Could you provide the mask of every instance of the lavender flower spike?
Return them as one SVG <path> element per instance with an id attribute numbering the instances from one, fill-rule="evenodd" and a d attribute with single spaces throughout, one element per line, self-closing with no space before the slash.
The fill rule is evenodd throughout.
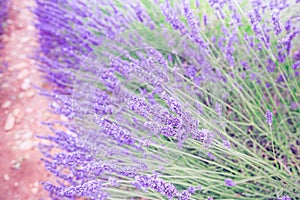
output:
<path id="1" fill-rule="evenodd" d="M 281 26 L 279 20 L 279 11 L 280 10 L 276 9 L 272 12 L 271 18 L 272 16 L 273 27 L 275 34 L 278 35 L 280 34 L 282 30 L 281 31 Z"/>
<path id="2" fill-rule="evenodd" d="M 273 115 L 271 111 L 269 110 L 268 109 L 265 115 L 266 117 L 266 122 L 270 125 L 272 125 L 273 118 L 272 120 Z"/>
<path id="3" fill-rule="evenodd" d="M 179 193 L 176 188 L 173 184 L 164 182 L 164 181 L 156 176 L 147 175 L 143 175 L 141 176 L 136 176 L 135 178 L 135 182 L 132 184 L 134 185 L 138 188 L 151 188 L 162 194 L 166 196 L 170 199 L 179 194 Z"/>
<path id="4" fill-rule="evenodd" d="M 225 148 L 226 146 L 226 149 L 230 149 L 230 145 L 231 145 L 229 141 L 227 140 L 223 140 L 223 144 Z"/>

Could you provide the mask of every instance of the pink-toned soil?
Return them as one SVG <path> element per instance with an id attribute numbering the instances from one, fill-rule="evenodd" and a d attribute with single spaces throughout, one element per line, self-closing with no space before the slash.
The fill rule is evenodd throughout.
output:
<path id="1" fill-rule="evenodd" d="M 42 155 L 37 148 L 39 141 L 35 138 L 35 134 L 42 135 L 50 134 L 46 126 L 39 124 L 43 121 L 48 121 L 55 118 L 48 110 L 48 103 L 46 98 L 37 94 L 37 90 L 31 86 L 36 85 L 45 88 L 46 84 L 33 60 L 29 58 L 32 54 L 37 45 L 37 39 L 35 29 L 33 25 L 33 16 L 27 7 L 34 6 L 34 0 L 28 0 L 24 1 L 16 0 L 12 0 L 5 34 L 0 38 L 5 45 L 0 54 L 0 68 L 2 72 L 0 75 L 0 200 L 30 200 L 47 199 L 48 193 L 44 191 L 40 183 L 51 178 L 49 173 L 44 169 L 43 164 L 40 160 Z"/>

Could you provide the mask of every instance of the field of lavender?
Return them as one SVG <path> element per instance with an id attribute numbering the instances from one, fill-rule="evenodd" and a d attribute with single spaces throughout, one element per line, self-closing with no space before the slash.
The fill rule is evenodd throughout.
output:
<path id="1" fill-rule="evenodd" d="M 35 57 L 41 70 L 53 89 L 39 91 L 51 100 L 51 109 L 59 115 L 63 115 L 67 120 L 43 123 L 53 131 L 52 135 L 40 137 L 42 142 L 39 147 L 44 156 L 45 168 L 57 177 L 57 182 L 42 183 L 53 199 L 137 199 L 192 199 L 300 199 L 300 100 L 299 68 L 300 64 L 300 29 L 299 0 L 181 0 L 57 0 L 53 1 L 37 0 L 34 10 L 40 45 Z"/>

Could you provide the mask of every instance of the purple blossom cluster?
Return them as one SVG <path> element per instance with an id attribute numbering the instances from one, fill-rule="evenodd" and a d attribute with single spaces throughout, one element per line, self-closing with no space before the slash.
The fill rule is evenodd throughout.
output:
<path id="1" fill-rule="evenodd" d="M 200 48 L 206 48 L 206 45 L 203 39 L 201 38 L 200 33 L 200 23 L 195 17 L 189 5 L 188 1 L 184 0 L 183 3 L 184 13 L 187 20 L 189 26 L 191 30 L 190 31 L 190 36 Z"/>
<path id="2" fill-rule="evenodd" d="M 228 178 L 229 179 L 225 179 L 225 181 L 224 181 L 226 186 L 231 187 L 236 186 L 236 182 L 235 184 L 232 179 Z"/>
<path id="3" fill-rule="evenodd" d="M 149 188 L 153 189 L 162 194 L 170 199 L 176 196 L 180 196 L 180 195 L 176 188 L 173 184 L 164 182 L 164 181 L 156 176 L 143 175 L 141 176 L 136 176 L 135 178 L 135 182 L 132 184 L 134 185 L 138 188 Z M 189 197 L 185 198 L 188 199 L 188 198 Z"/>
<path id="4" fill-rule="evenodd" d="M 255 10 L 249 12 L 249 14 L 248 14 L 251 25 L 257 39 L 263 42 L 266 46 L 267 47 L 269 46 L 268 41 L 264 32 L 264 31 L 261 26 L 261 17 L 259 11 L 257 9 L 253 9 Z"/>
<path id="5" fill-rule="evenodd" d="M 51 184 L 49 183 L 44 183 L 44 187 L 48 190 L 55 192 L 60 198 L 65 197 L 72 198 L 75 196 L 93 196 L 95 197 L 91 199 L 105 199 L 109 196 L 108 195 L 107 193 L 102 193 L 100 189 L 101 189 L 102 185 L 101 181 L 90 181 L 88 182 L 78 186 L 72 186 L 67 188 L 63 187 L 59 187 Z"/>
<path id="6" fill-rule="evenodd" d="M 172 199 L 175 197 L 179 200 L 188 200 L 196 191 L 201 190 L 201 186 L 194 187 L 190 187 L 186 190 L 179 192 L 175 186 L 171 183 L 168 183 L 161 179 L 156 175 L 140 175 L 142 176 L 137 176 L 136 175 L 135 180 L 132 184 L 139 189 L 145 190 L 150 189 L 152 189 L 162 194 L 168 198 L 168 199 Z"/>
<path id="7" fill-rule="evenodd" d="M 153 102 L 155 104 L 147 104 L 144 99 L 134 97 L 129 100 L 128 104 L 130 109 L 140 116 L 148 118 L 142 127 L 149 130 L 153 134 L 161 134 L 167 137 L 173 137 L 177 139 L 182 144 L 190 135 L 196 140 L 203 142 L 204 146 L 210 146 L 214 138 L 214 134 L 210 131 L 205 129 L 200 130 L 198 129 L 199 123 L 187 112 L 183 110 L 181 103 L 172 97 L 167 94 L 163 92 L 158 94 L 165 102 L 171 111 Z"/>
<path id="8" fill-rule="evenodd" d="M 181 31 L 179 32 L 184 35 L 188 33 L 188 31 L 183 22 L 179 20 L 179 19 L 175 11 L 175 10 L 172 9 L 169 4 L 165 4 L 167 5 L 161 6 L 162 11 L 166 18 L 166 21 L 170 23 L 172 25 L 173 29 Z"/>

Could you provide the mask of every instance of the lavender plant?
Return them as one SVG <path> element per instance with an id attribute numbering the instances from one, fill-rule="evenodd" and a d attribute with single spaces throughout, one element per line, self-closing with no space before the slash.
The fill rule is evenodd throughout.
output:
<path id="1" fill-rule="evenodd" d="M 123 2 L 117 1 L 102 1 L 64 0 L 50 1 L 39 0 L 35 11 L 40 38 L 40 47 L 36 58 L 54 90 L 42 92 L 54 101 L 50 106 L 53 111 L 68 118 L 66 122 L 50 122 L 44 123 L 53 131 L 53 135 L 39 138 L 53 142 L 39 145 L 44 157 L 45 167 L 59 179 L 57 183 L 43 183 L 53 199 L 74 199 L 78 197 L 89 199 L 273 199 L 297 199 L 299 195 L 299 133 L 299 66 L 300 62 L 299 37 L 299 17 L 297 13 L 298 1 L 238 1 L 234 0 L 214 1 L 148 1 L 144 0 Z"/>

